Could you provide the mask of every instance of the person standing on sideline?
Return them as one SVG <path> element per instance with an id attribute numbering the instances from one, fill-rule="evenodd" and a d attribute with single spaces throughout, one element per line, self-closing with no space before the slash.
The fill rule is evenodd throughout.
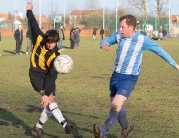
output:
<path id="1" fill-rule="evenodd" d="M 162 31 L 163 36 L 162 40 L 167 40 L 167 32 L 164 28 Z"/>
<path id="2" fill-rule="evenodd" d="M 128 99 L 135 86 L 137 82 L 140 71 L 140 67 L 144 50 L 150 51 L 156 54 L 166 61 L 172 66 L 178 70 L 179 70 L 179 66 L 165 50 L 160 46 L 155 43 L 149 38 L 142 34 L 135 31 L 136 26 L 137 22 L 136 18 L 132 15 L 129 14 L 119 17 L 120 27 L 120 31 L 113 34 L 108 38 L 102 40 L 100 44 L 100 48 L 105 51 L 109 51 L 111 46 L 117 43 L 118 47 L 116 51 L 116 58 L 114 64 L 113 72 L 110 81 L 109 89 L 110 89 L 111 108 L 108 116 L 101 129 L 95 123 L 93 126 L 93 134 L 95 138 L 102 138 L 107 135 L 107 133 L 112 127 L 117 120 L 122 128 L 121 134 L 121 138 L 127 138 L 130 131 L 133 130 L 133 125 L 129 123 L 126 117 L 126 112 L 123 106 L 125 101 Z"/>
<path id="3" fill-rule="evenodd" d="M 32 49 L 32 44 L 29 28 L 26 33 L 27 42 L 26 53 L 27 54 L 31 53 Z"/>
<path id="4" fill-rule="evenodd" d="M 1 40 L 1 31 L 0 33 L 0 42 Z M 1 57 L 1 53 L 0 55 Z"/>
<path id="5" fill-rule="evenodd" d="M 72 28 L 70 31 L 70 45 L 71 49 L 74 49 L 75 47 L 75 28 Z"/>
<path id="6" fill-rule="evenodd" d="M 61 50 L 57 47 L 57 44 L 59 40 L 59 32 L 53 29 L 51 30 L 47 30 L 45 34 L 41 31 L 32 11 L 34 5 L 30 2 L 28 2 L 26 7 L 27 13 L 26 13 L 28 21 L 29 29 L 32 35 L 32 39 L 33 45 L 32 53 L 30 58 L 30 62 L 29 75 L 32 86 L 33 87 L 35 91 L 40 92 L 38 93 L 42 95 L 41 102 L 41 106 L 42 104 L 44 108 L 41 114 L 39 120 L 34 126 L 34 130 L 37 134 L 39 138 L 44 138 L 44 133 L 42 129 L 43 124 L 47 121 L 50 116 L 52 115 L 55 117 L 59 124 L 61 124 L 67 134 L 71 134 L 73 130 L 73 126 L 66 121 L 62 114 L 62 113 L 58 107 L 57 103 L 55 102 L 55 98 L 56 86 L 55 82 L 57 78 L 58 73 L 55 69 L 53 65 L 54 63 L 54 59 L 61 54 Z"/>
<path id="7" fill-rule="evenodd" d="M 1 40 L 1 31 L 0 33 L 0 42 Z"/>
<path id="8" fill-rule="evenodd" d="M 16 55 L 20 55 L 21 53 L 21 51 L 20 53 L 22 45 L 23 39 L 23 32 L 22 27 L 23 26 L 19 25 L 17 30 L 15 31 L 14 36 L 16 43 Z"/>
<path id="9" fill-rule="evenodd" d="M 58 48 L 62 50 L 63 39 L 64 40 L 65 40 L 64 31 L 63 30 L 63 26 L 61 24 L 59 31 L 59 35 L 60 39 L 58 44 Z"/>
<path id="10" fill-rule="evenodd" d="M 104 29 L 102 27 L 100 31 L 101 40 L 103 40 L 104 34 Z"/>
<path id="11" fill-rule="evenodd" d="M 80 35 L 81 29 L 77 28 L 76 27 L 74 34 L 75 32 L 75 39 L 74 37 L 75 47 L 77 49 L 79 49 Z"/>
<path id="12" fill-rule="evenodd" d="M 96 40 L 96 36 L 97 28 L 94 28 L 93 31 L 92 36 L 93 34 L 93 39 Z"/>

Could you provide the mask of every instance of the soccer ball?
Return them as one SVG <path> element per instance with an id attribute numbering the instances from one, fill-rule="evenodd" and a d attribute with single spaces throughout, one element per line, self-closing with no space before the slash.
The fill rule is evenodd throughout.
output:
<path id="1" fill-rule="evenodd" d="M 72 69 L 73 67 L 73 61 L 71 57 L 67 55 L 60 55 L 56 57 L 54 61 L 54 67 L 57 72 L 63 74 L 69 73 Z"/>

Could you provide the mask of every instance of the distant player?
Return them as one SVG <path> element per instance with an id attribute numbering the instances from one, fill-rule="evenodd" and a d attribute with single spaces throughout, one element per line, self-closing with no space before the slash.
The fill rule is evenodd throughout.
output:
<path id="1" fill-rule="evenodd" d="M 120 31 L 113 34 L 108 38 L 104 39 L 100 44 L 100 48 L 105 51 L 109 51 L 111 45 L 118 43 L 118 47 L 116 53 L 116 57 L 113 70 L 113 73 L 110 79 L 110 90 L 111 108 L 108 116 L 105 121 L 103 125 L 100 130 L 96 124 L 93 125 L 93 133 L 95 138 L 103 138 L 112 127 L 117 120 L 122 128 L 121 134 L 121 138 L 127 138 L 130 131 L 133 130 L 133 125 L 128 123 L 126 116 L 126 112 L 123 106 L 124 102 L 128 99 L 137 82 L 140 71 L 140 67 L 144 50 L 152 51 L 153 52 L 162 58 L 175 68 L 179 70 L 179 66 L 165 50 L 161 47 L 153 42 L 151 39 L 140 33 L 135 32 L 135 29 L 137 22 L 136 18 L 132 15 L 125 15 L 120 17 L 119 22 L 120 20 Z"/>
<path id="2" fill-rule="evenodd" d="M 29 1 L 26 8 L 27 10 L 27 14 L 29 29 L 31 36 L 33 44 L 33 47 L 31 56 L 30 60 L 31 62 L 29 72 L 30 80 L 32 85 L 34 89 L 42 95 L 41 102 L 41 103 L 44 107 L 44 108 L 40 116 L 40 117 L 39 121 L 35 124 L 34 129 L 36 131 L 39 138 L 44 138 L 44 134 L 42 130 L 43 125 L 48 119 L 52 114 L 55 117 L 65 130 L 67 134 L 68 134 L 72 133 L 73 127 L 72 125 L 68 124 L 64 117 L 63 116 L 56 102 L 55 101 L 55 89 L 56 91 L 55 81 L 57 77 L 57 73 L 58 74 L 53 65 L 54 59 L 62 52 L 58 49 L 57 44 L 58 40 L 59 42 L 59 33 L 55 30 L 48 30 L 44 35 L 42 31 L 41 31 L 35 18 L 32 11 L 33 7 L 33 4 Z"/>
<path id="3" fill-rule="evenodd" d="M 93 34 L 93 39 L 96 40 L 96 38 L 97 28 L 94 28 L 93 31 L 92 36 Z"/>

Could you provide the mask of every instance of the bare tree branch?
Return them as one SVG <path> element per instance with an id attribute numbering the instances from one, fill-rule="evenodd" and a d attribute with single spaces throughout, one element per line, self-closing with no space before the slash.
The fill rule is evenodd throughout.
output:
<path id="1" fill-rule="evenodd" d="M 74 10 L 80 9 L 78 7 L 78 3 L 76 2 L 68 2 L 66 5 L 66 13 L 69 14 Z"/>
<path id="2" fill-rule="evenodd" d="M 100 9 L 99 2 L 98 0 L 85 0 L 84 2 L 84 6 L 86 10 L 99 10 Z"/>
<path id="3" fill-rule="evenodd" d="M 155 0 L 155 2 L 150 1 L 149 3 L 149 7 L 153 7 L 154 15 L 158 16 L 157 17 L 157 26 L 160 25 L 160 19 L 162 15 L 162 13 L 164 13 L 168 8 L 167 9 L 168 1 L 169 0 Z"/>
<path id="4" fill-rule="evenodd" d="M 147 21 L 148 17 L 147 8 L 146 4 L 147 6 L 146 0 L 128 0 L 128 1 L 132 6 L 136 8 L 140 11 L 142 12 L 146 19 Z"/>

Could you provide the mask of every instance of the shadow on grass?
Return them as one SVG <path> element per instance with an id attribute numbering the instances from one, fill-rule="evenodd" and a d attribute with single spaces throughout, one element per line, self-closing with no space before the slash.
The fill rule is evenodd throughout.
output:
<path id="1" fill-rule="evenodd" d="M 113 134 L 109 134 L 108 133 L 107 138 L 116 138 L 118 137 Z"/>
<path id="2" fill-rule="evenodd" d="M 9 50 L 4 50 L 2 51 L 8 53 L 12 54 L 16 54 L 16 50 L 11 51 Z M 24 51 L 23 51 L 19 51 L 23 54 L 27 53 Z"/>
<path id="3" fill-rule="evenodd" d="M 32 133 L 32 128 L 26 124 L 21 120 L 13 115 L 12 112 L 9 111 L 5 109 L 1 108 L 0 109 L 0 118 L 5 121 L 0 121 L 0 125 L 3 126 L 8 126 L 12 125 L 13 127 L 20 128 L 21 125 L 25 131 L 25 135 L 28 136 L 34 137 L 35 138 L 35 137 Z"/>
<path id="4" fill-rule="evenodd" d="M 78 131 L 81 131 L 88 132 L 92 135 L 90 136 L 94 136 L 92 134 L 92 129 L 82 128 L 75 124 L 75 122 L 64 116 L 64 117 L 68 123 L 72 124 L 74 128 L 73 134 L 72 134 L 74 138 L 82 138 L 84 137 L 80 135 Z M 43 109 L 37 106 L 30 105 L 26 105 L 28 106 L 27 112 L 31 113 L 35 112 L 39 112 L 39 114 L 41 113 Z M 76 113 L 72 112 L 64 111 L 61 110 L 62 114 L 70 114 L 71 116 L 76 115 L 77 115 L 80 117 L 78 118 L 83 117 L 86 115 L 84 115 L 80 113 Z M 53 117 L 49 118 L 51 119 L 55 122 L 57 123 L 57 120 Z M 94 116 L 87 116 L 88 117 L 98 119 L 98 117 Z M 53 136 L 49 134 L 47 134 L 46 133 L 44 134 L 50 137 L 55 137 L 57 136 Z M 92 128 L 92 124 L 88 124 L 91 128 Z"/>
<path id="5" fill-rule="evenodd" d="M 91 129 L 83 128 L 79 127 L 76 125 L 74 125 L 75 123 L 71 122 L 69 123 L 72 123 L 74 126 L 75 130 L 74 128 L 74 138 L 83 138 L 83 136 L 82 136 L 77 132 L 80 131 L 88 132 L 92 135 L 88 137 L 91 137 L 89 138 L 94 137 L 93 134 L 92 129 L 93 124 L 87 123 L 85 124 L 89 126 L 88 127 L 92 128 Z M 62 111 L 63 113 L 67 113 L 73 116 L 73 115 L 76 116 L 77 115 L 83 117 L 87 117 L 95 119 L 99 119 L 100 118 L 96 116 L 86 115 L 79 113 L 74 112 Z M 115 134 L 107 134 L 107 138 L 117 138 L 119 137 L 115 136 Z"/>
<path id="6" fill-rule="evenodd" d="M 28 112 L 30 113 L 37 112 L 41 113 L 43 109 L 43 108 L 37 106 L 31 105 L 27 105 L 28 108 L 27 111 Z"/>
<path id="7" fill-rule="evenodd" d="M 67 121 L 69 121 L 72 125 L 73 123 L 74 129 L 74 133 L 73 131 L 74 137 L 75 138 L 82 138 L 84 137 L 80 135 L 78 131 L 82 131 L 87 132 L 91 134 L 92 135 L 88 137 L 93 137 L 92 130 L 92 129 L 93 124 L 91 123 L 87 123 L 86 121 L 86 125 L 91 128 L 91 129 L 85 128 L 80 127 L 77 125 L 72 121 L 67 119 Z M 85 115 L 80 113 L 65 111 L 61 111 L 64 113 L 69 114 L 72 116 L 77 116 L 75 115 L 80 116 L 77 118 L 86 117 L 92 118 L 99 119 L 98 117 L 89 115 Z"/>
<path id="8" fill-rule="evenodd" d="M 69 49 L 73 49 L 69 46 L 62 46 L 62 48 Z"/>
<path id="9" fill-rule="evenodd" d="M 27 105 L 28 107 L 27 112 L 31 113 L 38 112 L 39 112 L 40 115 L 41 113 L 43 109 L 44 108 L 41 108 L 37 106 L 31 105 Z M 50 134 L 47 134 L 45 131 L 45 135 L 49 137 L 56 138 L 58 137 Z M 56 119 L 54 117 L 50 117 L 50 119 L 51 119 L 56 123 L 58 123 Z M 75 127 L 74 123 L 70 121 L 66 118 L 66 121 L 72 124 L 73 124 L 74 128 L 75 128 Z M 59 125 L 61 125 L 60 123 Z M 63 115 L 63 112 L 62 113 Z M 37 121 L 38 121 L 38 120 L 37 119 Z M 65 131 L 64 132 L 65 134 Z"/>
<path id="10" fill-rule="evenodd" d="M 4 52 L 12 54 L 16 54 L 15 53 L 14 51 L 4 50 L 2 51 Z"/>
<path id="11" fill-rule="evenodd" d="M 31 105 L 27 105 L 28 109 L 27 108 L 27 112 L 31 113 L 38 112 L 39 114 L 40 115 L 43 109 L 43 108 L 37 106 Z M 46 136 L 53 138 L 58 138 L 56 136 L 49 134 L 48 134 L 45 132 L 44 132 Z M 57 122 L 53 117 L 52 119 Z M 38 119 L 35 123 L 34 121 L 34 124 L 38 121 Z"/>

